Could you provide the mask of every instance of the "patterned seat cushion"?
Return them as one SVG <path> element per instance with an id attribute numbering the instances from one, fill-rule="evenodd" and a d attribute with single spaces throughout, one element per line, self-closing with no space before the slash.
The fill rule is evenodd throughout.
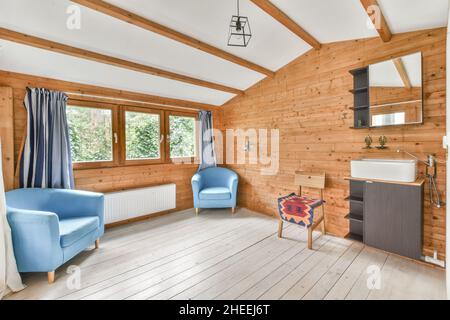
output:
<path id="1" fill-rule="evenodd" d="M 306 197 L 301 197 L 293 193 L 289 195 L 278 199 L 278 204 L 280 216 L 283 220 L 303 226 L 308 227 L 312 225 L 314 220 L 314 209 L 324 204 L 325 202 L 319 199 L 313 199 Z"/>

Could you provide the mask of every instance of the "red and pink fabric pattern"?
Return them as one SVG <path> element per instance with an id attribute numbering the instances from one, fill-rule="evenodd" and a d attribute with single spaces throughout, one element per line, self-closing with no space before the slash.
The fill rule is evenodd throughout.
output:
<path id="1" fill-rule="evenodd" d="M 288 222 L 295 223 L 302 226 L 308 227 L 312 225 L 314 220 L 314 209 L 324 204 L 324 200 L 313 199 L 305 197 L 301 197 L 293 193 L 292 194 L 278 199 L 278 206 L 281 219 L 282 219 Z"/>

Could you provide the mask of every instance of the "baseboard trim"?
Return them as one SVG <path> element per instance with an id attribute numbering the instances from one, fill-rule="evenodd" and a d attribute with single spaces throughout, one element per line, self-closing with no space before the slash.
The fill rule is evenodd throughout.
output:
<path id="1" fill-rule="evenodd" d="M 108 224 L 105 225 L 105 229 L 109 229 L 134 223 L 139 222 L 150 220 L 163 216 L 173 213 L 178 212 L 185 210 L 186 209 L 171 209 L 173 210 L 169 210 L 150 214 L 129 219 L 116 222 Z"/>

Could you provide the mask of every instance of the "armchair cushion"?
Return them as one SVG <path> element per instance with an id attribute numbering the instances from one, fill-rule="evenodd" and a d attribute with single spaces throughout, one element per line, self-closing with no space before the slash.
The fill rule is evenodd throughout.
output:
<path id="1" fill-rule="evenodd" d="M 63 219 L 59 221 L 60 237 L 60 243 L 63 248 L 70 246 L 85 236 L 89 233 L 99 228 L 100 221 L 98 217 L 83 217 L 81 218 L 77 218 Z"/>
<path id="2" fill-rule="evenodd" d="M 199 194 L 199 198 L 202 200 L 226 200 L 231 199 L 231 193 L 229 188 L 221 187 L 215 187 L 213 188 L 208 188 L 201 190 Z"/>

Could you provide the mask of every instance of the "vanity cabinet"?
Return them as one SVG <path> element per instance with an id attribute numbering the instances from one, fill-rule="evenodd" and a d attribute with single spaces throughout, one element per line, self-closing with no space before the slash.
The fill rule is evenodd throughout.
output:
<path id="1" fill-rule="evenodd" d="M 423 179 L 413 183 L 397 183 L 373 181 L 350 180 L 350 212 L 347 217 L 350 221 L 350 237 L 363 241 L 366 245 L 414 259 L 420 259 L 422 255 L 423 229 L 424 184 Z"/>

